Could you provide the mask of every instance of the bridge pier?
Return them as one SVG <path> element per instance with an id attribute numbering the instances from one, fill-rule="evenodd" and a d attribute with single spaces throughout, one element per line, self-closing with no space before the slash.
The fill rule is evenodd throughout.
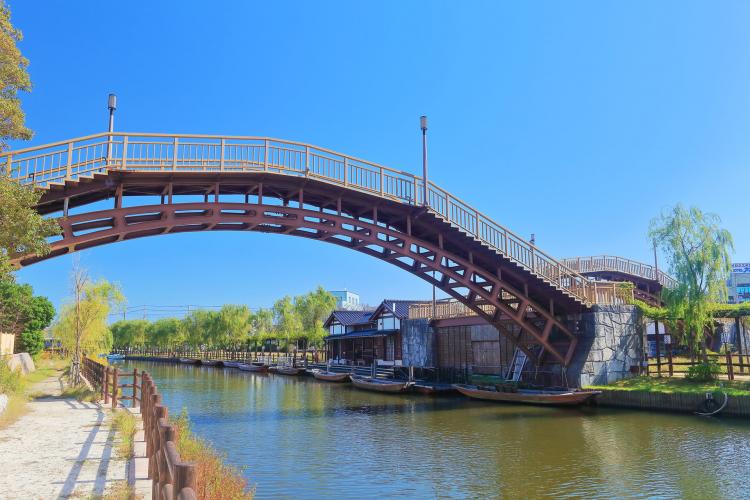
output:
<path id="1" fill-rule="evenodd" d="M 567 373 L 568 382 L 572 386 L 581 386 L 607 384 L 630 376 L 632 368 L 641 367 L 645 358 L 644 341 L 646 332 L 643 314 L 634 305 L 595 305 L 590 312 L 581 314 L 578 348 L 569 366 Z"/>

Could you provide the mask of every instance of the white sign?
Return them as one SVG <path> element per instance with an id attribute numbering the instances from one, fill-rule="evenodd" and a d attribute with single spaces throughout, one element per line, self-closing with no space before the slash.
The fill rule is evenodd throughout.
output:
<path id="1" fill-rule="evenodd" d="M 732 272 L 735 273 L 750 274 L 750 263 L 736 263 L 732 264 Z"/>

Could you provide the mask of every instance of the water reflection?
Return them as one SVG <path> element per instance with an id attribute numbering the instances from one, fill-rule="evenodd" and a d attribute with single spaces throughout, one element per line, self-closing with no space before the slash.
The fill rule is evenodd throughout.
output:
<path id="1" fill-rule="evenodd" d="M 704 420 L 696 417 L 594 409 L 558 409 L 490 404 L 455 398 L 436 398 L 369 393 L 353 389 L 349 385 L 321 383 L 312 379 L 267 375 L 197 366 L 139 362 L 124 365 L 146 369 L 153 375 L 172 414 L 187 406 L 196 431 L 225 453 L 233 464 L 243 468 L 250 482 L 256 485 L 258 498 L 382 497 L 429 498 L 561 497 L 628 498 L 739 498 L 750 492 L 750 424 L 740 420 Z"/>

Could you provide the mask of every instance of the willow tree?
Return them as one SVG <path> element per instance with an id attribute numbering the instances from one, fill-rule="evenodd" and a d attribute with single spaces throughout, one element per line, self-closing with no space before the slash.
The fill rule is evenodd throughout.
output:
<path id="1" fill-rule="evenodd" d="M 323 326 L 325 320 L 335 308 L 336 300 L 334 296 L 319 285 L 314 291 L 298 297 L 295 300 L 295 306 L 299 314 L 303 333 L 302 335 L 308 344 L 318 344 L 324 337 L 326 332 Z"/>
<path id="2" fill-rule="evenodd" d="M 730 253 L 733 249 L 733 241 L 731 235 L 727 230 L 720 227 L 721 220 L 717 215 L 703 212 L 694 206 L 688 209 L 679 204 L 667 212 L 652 220 L 649 234 L 655 245 L 662 249 L 668 260 L 670 271 L 677 281 L 677 287 L 662 290 L 662 297 L 665 301 L 670 317 L 681 320 L 683 332 L 683 341 L 694 355 L 700 352 L 705 363 L 707 359 L 705 340 L 705 330 L 713 327 L 711 308 L 712 304 L 726 301 L 728 295 L 726 282 L 731 271 Z"/>
<path id="3" fill-rule="evenodd" d="M 254 350 L 257 350 L 257 344 L 271 338 L 274 334 L 274 313 L 272 309 L 260 308 L 254 314 L 251 322 L 250 339 L 253 343 Z"/>
<path id="4" fill-rule="evenodd" d="M 124 302 L 124 298 L 118 286 L 103 279 L 98 281 L 92 281 L 85 270 L 76 267 L 72 276 L 72 300 L 62 308 L 59 318 L 53 328 L 53 334 L 61 341 L 63 348 L 72 353 L 72 358 L 70 375 L 72 384 L 77 385 L 81 383 L 81 363 L 84 353 L 110 352 L 112 345 L 112 334 L 107 323 L 108 316 L 113 309 Z"/>
<path id="5" fill-rule="evenodd" d="M 297 339 L 301 332 L 302 328 L 302 322 L 294 303 L 290 296 L 285 296 L 274 303 L 273 309 L 276 322 L 276 330 L 279 337 L 286 340 L 286 348 L 288 352 L 292 340 Z"/>
<path id="6" fill-rule="evenodd" d="M 228 304 L 222 306 L 218 314 L 218 330 L 219 338 L 217 339 L 220 346 L 237 348 L 240 345 L 245 344 L 248 339 L 251 327 L 252 313 L 250 309 L 245 305 L 238 305 Z"/>

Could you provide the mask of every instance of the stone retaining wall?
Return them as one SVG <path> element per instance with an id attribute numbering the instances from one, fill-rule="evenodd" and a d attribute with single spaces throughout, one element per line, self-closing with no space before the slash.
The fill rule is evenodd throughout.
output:
<path id="1" fill-rule="evenodd" d="M 597 397 L 596 402 L 599 406 L 620 407 L 647 410 L 672 411 L 693 414 L 704 400 L 706 395 L 700 394 L 666 393 L 658 393 L 637 391 L 605 390 Z M 721 415 L 733 416 L 750 417 L 750 396 L 741 396 L 734 397 L 730 396 L 726 408 L 722 411 Z M 723 402 L 723 396 L 719 395 L 719 403 Z"/>
<path id="2" fill-rule="evenodd" d="M 631 368 L 640 366 L 644 357 L 644 339 L 645 329 L 642 315 L 636 307 L 631 305 L 615 305 L 611 306 L 594 306 L 591 312 L 583 314 L 581 319 L 578 348 L 568 370 L 568 381 L 581 386 L 594 385 L 605 385 L 630 376 Z"/>

